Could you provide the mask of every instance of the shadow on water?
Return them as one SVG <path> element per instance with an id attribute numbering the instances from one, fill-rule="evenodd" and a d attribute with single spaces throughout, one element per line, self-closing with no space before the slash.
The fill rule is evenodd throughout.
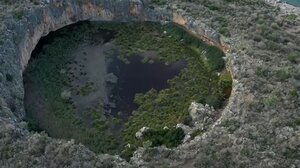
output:
<path id="1" fill-rule="evenodd" d="M 31 58 L 37 58 L 39 55 L 44 53 L 44 49 L 43 51 L 44 46 L 49 45 L 59 38 L 62 38 L 67 37 L 69 32 L 75 32 L 81 27 L 79 26 L 84 26 L 88 27 L 88 26 L 92 25 L 92 23 L 88 21 L 79 21 L 79 22 L 69 25 L 55 31 L 50 32 L 49 34 L 43 37 L 41 37 L 38 43 L 35 47 L 33 51 L 32 50 Z M 99 31 L 96 33 L 94 33 L 94 35 L 91 40 L 92 43 L 104 43 L 108 42 L 114 38 L 115 36 L 115 32 L 107 30 L 102 30 L 104 31 Z"/>

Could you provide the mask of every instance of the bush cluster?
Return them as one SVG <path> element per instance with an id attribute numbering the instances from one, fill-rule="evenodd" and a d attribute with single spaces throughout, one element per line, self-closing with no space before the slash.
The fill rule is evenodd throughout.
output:
<path id="1" fill-rule="evenodd" d="M 182 141 L 185 135 L 183 130 L 180 128 L 172 128 L 170 129 L 150 129 L 144 133 L 144 138 L 142 138 L 146 141 L 151 141 L 152 145 L 152 147 L 157 146 L 165 145 L 165 146 L 169 147 L 169 148 L 178 146 Z"/>

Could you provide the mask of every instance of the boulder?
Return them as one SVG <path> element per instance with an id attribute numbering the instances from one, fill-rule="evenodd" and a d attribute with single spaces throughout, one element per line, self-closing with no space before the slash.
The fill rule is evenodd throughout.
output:
<path id="1" fill-rule="evenodd" d="M 142 127 L 138 132 L 137 131 L 135 135 L 137 139 L 141 139 L 142 138 L 144 133 L 148 130 L 149 130 L 149 127 Z"/>

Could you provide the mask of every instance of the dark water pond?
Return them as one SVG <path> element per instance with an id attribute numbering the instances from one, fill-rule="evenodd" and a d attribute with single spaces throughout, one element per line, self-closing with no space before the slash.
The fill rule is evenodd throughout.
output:
<path id="1" fill-rule="evenodd" d="M 210 62 L 206 68 L 201 56 L 189 47 L 198 47 L 200 52 L 204 48 L 208 47 L 206 57 L 216 59 L 219 66 L 224 54 L 215 47 L 208 46 L 179 28 L 150 23 L 108 24 L 86 22 L 74 24 L 53 32 L 41 39 L 32 54 L 31 60 L 24 74 L 25 103 L 26 115 L 29 130 L 38 131 L 44 130 L 52 137 L 56 138 L 73 139 L 84 144 L 95 152 L 119 154 L 124 148 L 125 144 L 133 144 L 134 149 L 143 143 L 135 138 L 135 134 L 143 125 L 159 129 L 166 123 L 169 128 L 186 119 L 191 97 L 196 101 L 205 102 L 210 102 L 219 106 L 223 97 L 220 92 L 218 76 L 208 68 L 215 68 Z M 169 88 L 168 80 L 173 79 L 172 88 L 161 94 L 157 94 L 157 98 L 150 97 L 146 100 L 140 100 L 141 108 L 133 102 L 137 93 L 146 93 L 152 89 L 159 91 Z M 180 61 L 167 64 L 159 59 L 170 60 L 180 60 Z M 123 53 L 139 53 L 134 55 L 123 58 Z M 152 103 L 164 99 L 163 104 Z M 158 51 L 162 52 L 163 57 L 159 57 Z M 142 115 L 133 115 L 134 111 Z M 226 80 L 221 84 L 228 84 Z M 180 77 L 173 78 L 181 73 Z M 164 30 L 168 30 L 167 36 Z M 125 155 L 129 155 L 125 149 Z M 165 140 L 169 142 L 174 140 Z"/>
<path id="2" fill-rule="evenodd" d="M 114 74 L 118 77 L 118 81 L 113 90 L 113 95 L 112 99 L 116 100 L 116 108 L 112 109 L 112 114 L 116 115 L 119 111 L 123 119 L 131 116 L 132 111 L 139 107 L 134 102 L 134 98 L 136 93 L 145 93 L 151 89 L 159 91 L 163 89 L 168 88 L 168 80 L 171 79 L 180 73 L 181 70 L 186 66 L 186 62 L 182 60 L 171 64 L 166 65 L 165 63 L 157 59 L 150 63 L 143 63 L 143 56 L 133 56 L 128 59 L 130 63 L 126 64 L 115 56 L 114 56 L 112 61 L 108 67 L 108 72 Z"/>
<path id="3" fill-rule="evenodd" d="M 158 59 L 158 54 L 154 51 L 150 51 L 151 63 L 145 63 L 142 61 L 145 56 L 141 56 L 137 55 L 128 57 L 129 63 L 125 63 L 118 58 L 119 54 L 119 50 L 116 48 L 114 54 L 109 56 L 105 61 L 107 74 L 113 73 L 118 79 L 116 83 L 106 83 L 108 97 L 109 99 L 109 103 L 104 105 L 106 115 L 111 115 L 115 117 L 119 117 L 124 120 L 126 120 L 131 116 L 133 111 L 138 108 L 138 105 L 134 103 L 134 98 L 137 93 L 145 93 L 152 89 L 159 91 L 168 87 L 168 80 L 179 74 L 182 69 L 186 66 L 187 62 L 183 60 L 173 63 L 167 65 Z M 51 44 L 52 42 L 69 34 L 77 30 L 78 26 L 85 24 L 87 22 L 80 22 L 76 24 L 64 27 L 64 28 L 54 32 L 50 32 L 46 37 L 41 38 L 32 54 L 32 58 L 29 64 L 40 56 L 40 55 L 45 53 L 44 47 Z M 89 41 L 91 47 L 100 44 L 103 46 L 113 41 L 116 34 L 112 31 L 106 30 L 100 30 L 96 33 L 95 33 Z M 28 74 L 24 76 L 25 94 L 25 101 L 26 107 L 35 106 L 36 103 L 27 99 L 34 99 L 37 94 L 32 94 L 37 86 L 32 87 L 30 82 L 26 82 Z M 88 106 L 99 99 L 99 96 L 94 98 L 86 98 L 91 100 L 82 99 L 87 104 L 80 104 L 84 107 Z M 109 55 L 105 55 L 100 54 L 99 57 L 106 57 Z M 40 104 L 44 104 L 39 102 L 39 108 L 43 108 Z M 89 54 L 83 56 L 89 58 Z M 84 63 L 87 68 L 90 65 Z M 91 72 L 87 71 L 88 77 Z M 103 73 L 99 73 L 99 75 L 103 75 Z M 84 110 L 79 108 L 76 110 Z M 98 71 L 101 71 L 100 66 Z M 78 72 L 71 72 L 76 74 Z M 93 81 L 95 79 L 88 79 Z M 90 53 L 87 50 L 86 53 Z M 39 109 L 34 111 L 40 111 Z M 26 114 L 30 116 L 30 113 Z"/>

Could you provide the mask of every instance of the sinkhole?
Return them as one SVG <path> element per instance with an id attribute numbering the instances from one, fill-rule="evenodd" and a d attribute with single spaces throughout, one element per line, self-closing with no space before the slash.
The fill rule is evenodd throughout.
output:
<path id="1" fill-rule="evenodd" d="M 26 120 L 30 131 L 44 131 L 50 136 L 55 138 L 72 139 L 87 146 L 93 151 L 101 153 L 121 154 L 124 158 L 129 158 L 134 150 L 147 142 L 151 142 L 149 146 L 165 145 L 169 147 L 175 147 L 180 144 L 184 136 L 183 130 L 174 128 L 179 123 L 189 124 L 190 120 L 188 108 L 192 101 L 212 105 L 217 109 L 221 108 L 229 97 L 231 92 L 231 74 L 225 70 L 224 54 L 219 48 L 207 44 L 193 36 L 180 27 L 174 24 L 164 24 L 149 22 L 116 23 L 112 22 L 91 22 L 83 21 L 63 28 L 49 34 L 41 39 L 33 52 L 27 68 L 24 73 L 25 102 Z M 136 132 L 145 126 L 151 129 L 141 140 L 135 137 Z M 169 129 L 163 129 L 166 125 Z"/>

